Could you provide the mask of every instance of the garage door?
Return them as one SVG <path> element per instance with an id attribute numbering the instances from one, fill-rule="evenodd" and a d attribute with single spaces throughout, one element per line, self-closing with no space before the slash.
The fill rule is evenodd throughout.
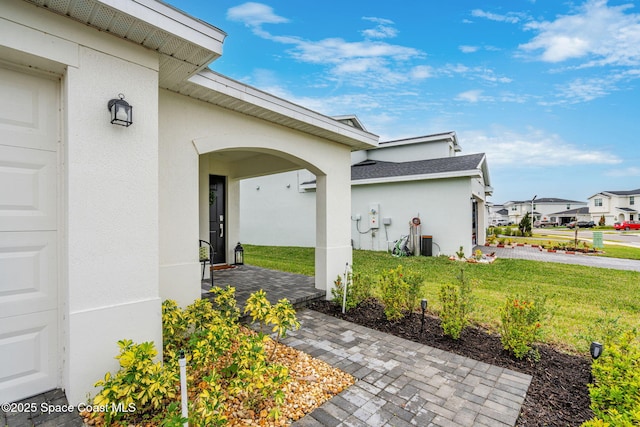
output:
<path id="1" fill-rule="evenodd" d="M 58 80 L 32 74 L 0 64 L 0 402 L 13 401 L 57 387 L 59 383 L 58 248 L 58 197 L 59 85 Z"/>

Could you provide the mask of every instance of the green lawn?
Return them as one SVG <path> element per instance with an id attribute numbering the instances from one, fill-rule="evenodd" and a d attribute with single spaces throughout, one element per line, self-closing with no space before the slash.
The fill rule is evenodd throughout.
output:
<path id="1" fill-rule="evenodd" d="M 466 277 L 476 281 L 473 290 L 476 300 L 476 308 L 472 316 L 475 322 L 496 330 L 498 324 L 500 308 L 509 295 L 523 292 L 535 286 L 547 296 L 554 309 L 554 314 L 547 329 L 547 342 L 553 343 L 571 351 L 588 352 L 588 343 L 581 341 L 576 335 L 587 331 L 602 316 L 620 316 L 618 323 L 627 328 L 640 326 L 640 272 L 623 271 L 571 265 L 511 259 L 498 259 L 492 264 L 470 264 L 453 262 L 444 257 L 420 257 L 396 258 L 384 252 L 353 250 L 353 271 L 375 275 L 382 271 L 402 265 L 406 269 L 416 270 L 424 274 L 423 296 L 429 300 L 429 309 L 437 312 L 440 307 L 437 297 L 438 288 L 445 282 L 454 282 L 460 268 L 464 268 Z M 314 270 L 314 248 L 273 247 L 245 245 L 245 259 L 248 264 L 284 271 L 312 275 Z"/>

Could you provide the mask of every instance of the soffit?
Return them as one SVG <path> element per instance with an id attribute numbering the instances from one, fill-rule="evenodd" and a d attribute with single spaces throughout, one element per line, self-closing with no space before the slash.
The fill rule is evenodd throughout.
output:
<path id="1" fill-rule="evenodd" d="M 204 22 L 188 16 L 182 12 L 162 2 L 149 0 L 24 0 L 102 31 L 145 47 L 160 54 L 159 69 L 159 87 L 170 89 L 203 68 L 222 54 L 222 44 L 226 36 L 224 32 Z"/>

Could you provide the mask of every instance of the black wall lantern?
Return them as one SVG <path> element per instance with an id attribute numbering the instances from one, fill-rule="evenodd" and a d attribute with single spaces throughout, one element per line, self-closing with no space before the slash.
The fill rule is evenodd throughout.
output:
<path id="1" fill-rule="evenodd" d="M 243 265 L 244 263 L 244 250 L 240 242 L 238 242 L 234 250 L 234 264 L 237 265 Z"/>
<path id="2" fill-rule="evenodd" d="M 111 99 L 108 103 L 108 109 L 110 112 L 111 119 L 110 123 L 127 127 L 132 124 L 132 106 L 124 100 L 124 96 L 121 92 L 120 94 L 118 94 L 119 99 Z"/>

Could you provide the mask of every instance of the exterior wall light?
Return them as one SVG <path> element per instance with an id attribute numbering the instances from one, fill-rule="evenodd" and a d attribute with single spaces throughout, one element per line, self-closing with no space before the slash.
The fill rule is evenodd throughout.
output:
<path id="1" fill-rule="evenodd" d="M 132 106 L 124 100 L 125 97 L 122 93 L 118 94 L 119 99 L 111 99 L 108 103 L 108 109 L 110 113 L 111 118 L 110 123 L 127 127 L 132 124 Z"/>

